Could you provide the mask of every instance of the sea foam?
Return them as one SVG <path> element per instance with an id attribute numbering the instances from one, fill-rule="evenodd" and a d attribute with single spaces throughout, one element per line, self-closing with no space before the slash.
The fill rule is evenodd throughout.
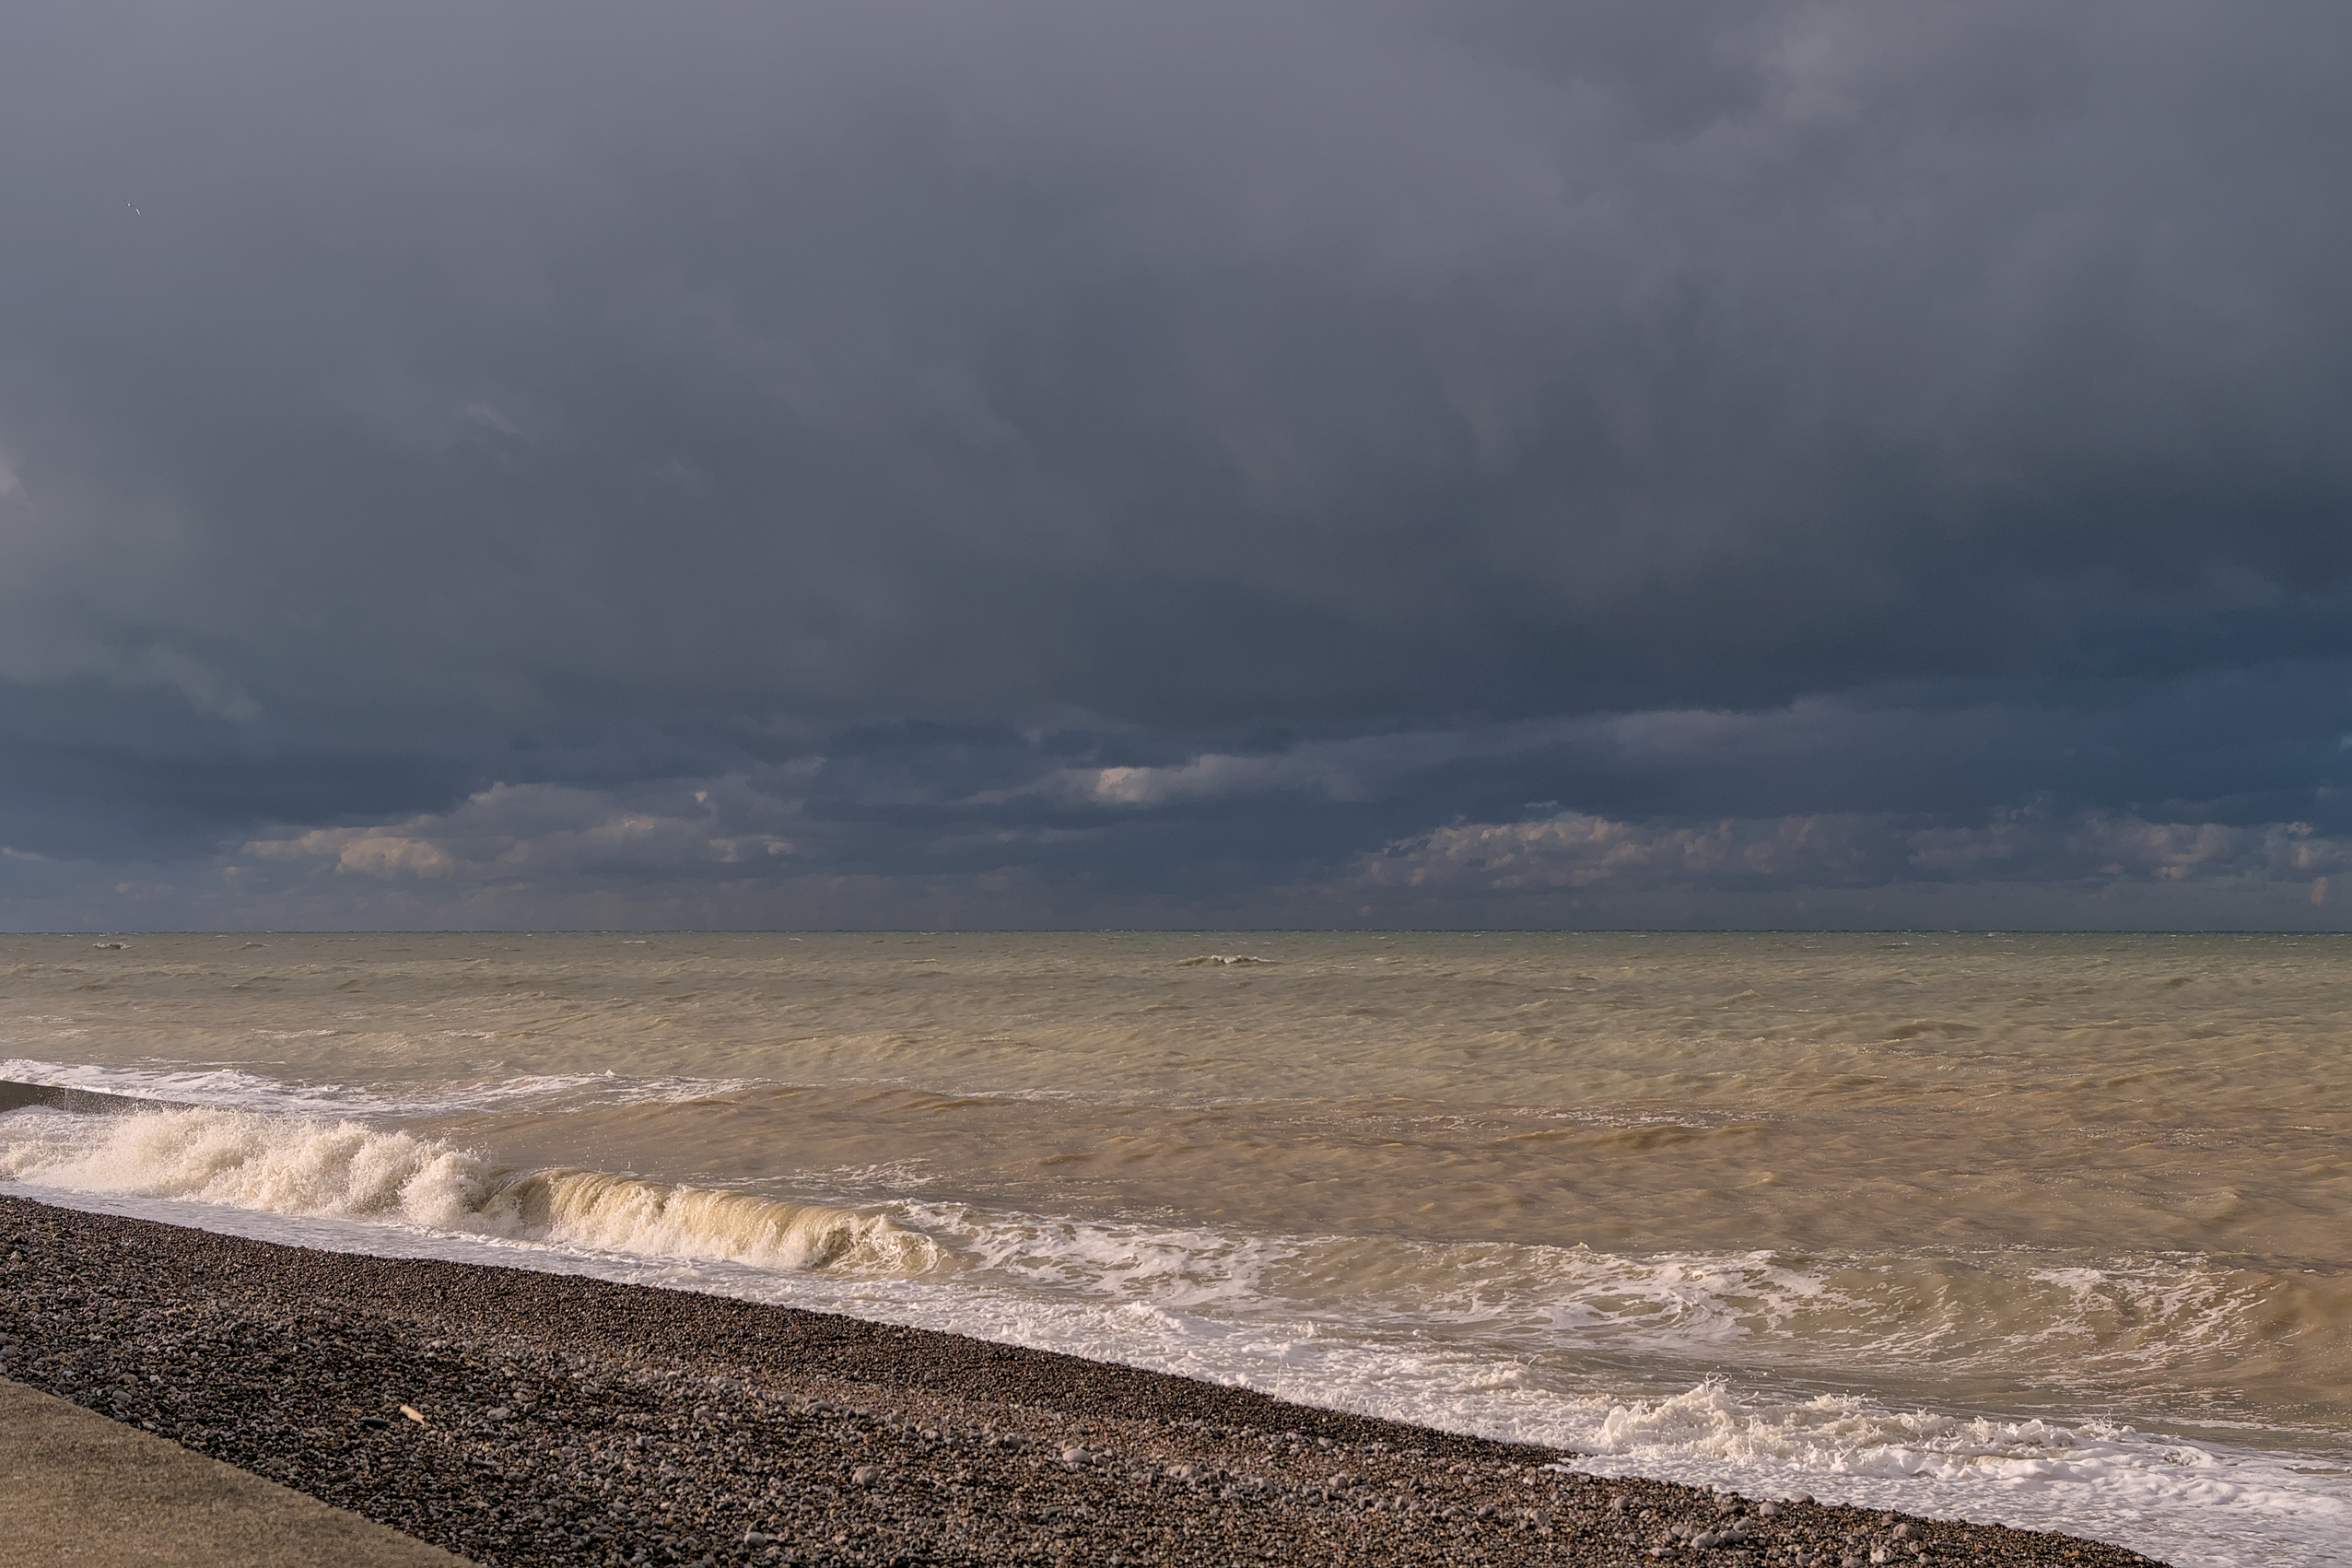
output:
<path id="1" fill-rule="evenodd" d="M 832 1310 L 1133 1364 L 1429 1425 L 1545 1444 L 1579 1454 L 1574 1469 L 1687 1481 L 2089 1533 L 2141 1547 L 2184 1567 L 2309 1562 L 2352 1525 L 2352 1488 L 2336 1470 L 2093 1420 L 2009 1420 L 1893 1406 L 1858 1396 L 1744 1387 L 1714 1376 L 1632 1397 L 1608 1392 L 1604 1368 L 1564 1377 L 1513 1344 L 1515 1327 L 1569 1340 L 1639 1325 L 1618 1347 L 1703 1353 L 1836 1293 L 1816 1276 L 1772 1257 L 1635 1258 L 1543 1248 L 1512 1280 L 1498 1248 L 1397 1248 L 1350 1312 L 1331 1311 L 1332 1273 L 1377 1274 L 1362 1238 L 1249 1237 L 1200 1229 L 1081 1222 L 936 1204 L 902 1204 L 889 1215 L 585 1170 L 514 1170 L 442 1141 L 353 1122 L 224 1110 L 176 1110 L 113 1117 L 26 1110 L 0 1119 L 0 1176 L 52 1200 L 330 1249 L 514 1265 Z M 1450 1272 L 1450 1286 L 1414 1315 L 1413 1297 Z"/>
<path id="2" fill-rule="evenodd" d="M 275 1215 L 369 1221 L 451 1233 L 659 1257 L 732 1261 L 777 1270 L 846 1269 L 916 1274 L 941 1267 L 939 1248 L 884 1217 L 726 1190 L 660 1183 L 626 1175 L 576 1169 L 517 1170 L 445 1141 L 353 1121 L 280 1117 L 248 1111 L 187 1108 L 104 1117 L 20 1112 L 7 1119 L 8 1134 L 0 1143 L 0 1176 L 51 1188 L 216 1204 Z"/>

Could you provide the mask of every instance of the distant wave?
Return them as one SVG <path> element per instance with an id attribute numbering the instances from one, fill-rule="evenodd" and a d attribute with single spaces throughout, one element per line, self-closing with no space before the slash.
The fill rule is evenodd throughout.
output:
<path id="1" fill-rule="evenodd" d="M 70 1064 L 30 1059 L 0 1059 L 0 1080 L 80 1089 L 211 1107 L 322 1116 L 447 1116 L 520 1105 L 555 1114 L 586 1105 L 672 1104 L 742 1091 L 751 1081 L 613 1073 L 525 1074 L 404 1090 L 396 1085 L 370 1089 L 329 1082 L 290 1082 L 235 1068 L 192 1066 L 148 1069 Z"/>

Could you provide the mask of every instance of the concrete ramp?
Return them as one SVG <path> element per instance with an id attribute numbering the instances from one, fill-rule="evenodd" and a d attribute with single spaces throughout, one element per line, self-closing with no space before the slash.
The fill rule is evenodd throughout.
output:
<path id="1" fill-rule="evenodd" d="M 182 1448 L 179 1445 L 14 1382 L 0 1378 L 0 1560 L 67 1568 L 468 1568 L 468 1562 L 374 1522 Z"/>

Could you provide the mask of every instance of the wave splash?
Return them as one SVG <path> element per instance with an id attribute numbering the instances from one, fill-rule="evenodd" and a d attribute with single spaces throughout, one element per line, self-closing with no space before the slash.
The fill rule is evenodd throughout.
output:
<path id="1" fill-rule="evenodd" d="M 1713 1486 L 1730 1479 L 1752 1492 L 1814 1491 L 1845 1503 L 2057 1528 L 2136 1546 L 2184 1567 L 2250 1568 L 2256 1563 L 2322 1561 L 2352 1524 L 2352 1493 L 2339 1467 L 2147 1433 L 2110 1421 L 2013 1420 L 1894 1409 L 1857 1396 L 1778 1397 L 1712 1378 L 1668 1397 L 1631 1402 L 1588 1401 L 1569 1431 L 1580 1455 L 1564 1468 L 1600 1476 L 1643 1475 Z"/>
<path id="2" fill-rule="evenodd" d="M 237 1110 L 178 1109 L 104 1118 L 55 1115 L 12 1117 L 12 1138 L 0 1150 L 0 1177 L 87 1192 L 205 1202 L 275 1214 L 408 1224 L 430 1230 L 560 1246 L 747 1265 L 787 1271 L 829 1270 L 906 1277 L 938 1272 L 947 1261 L 936 1244 L 880 1216 L 735 1191 L 662 1184 L 630 1176 L 582 1169 L 515 1170 L 445 1141 L 344 1120 L 293 1118 Z"/>
<path id="3" fill-rule="evenodd" d="M 1921 1324 L 1918 1306 L 1956 1281 L 1894 1278 L 1776 1255 L 1620 1257 L 1578 1249 L 1231 1235 L 1211 1228 L 1078 1222 L 948 1204 L 896 1204 L 890 1216 L 582 1169 L 513 1170 L 445 1141 L 350 1121 L 211 1108 L 110 1117 L 18 1111 L 0 1122 L 0 1177 L 90 1194 L 88 1203 L 178 1222 L 176 1202 L 215 1205 L 208 1228 L 240 1211 L 263 1239 L 513 1265 L 512 1243 L 548 1245 L 527 1266 L 633 1280 L 658 1259 L 660 1282 L 917 1325 L 1165 1370 L 1300 1400 L 1571 1449 L 1588 1473 L 1652 1475 L 1769 1494 L 1804 1490 L 1842 1502 L 2087 1531 L 2198 1568 L 2321 1560 L 2352 1522 L 2352 1492 L 2340 1469 L 2088 1421 L 2001 1419 L 1904 1408 L 1879 1398 L 1708 1377 L 1692 1387 L 1673 1371 L 1771 1342 L 1833 1351 L 1860 1363 L 1956 1358 L 1950 1323 Z M 2023 1276 L 2042 1291 L 1976 1347 L 1981 1355 L 2035 1318 L 2077 1352 L 2114 1287 L 2154 1288 L 2152 1279 Z M 1994 1301 L 1962 1290 L 1949 1305 L 1963 1318 L 1998 1317 Z M 2089 1307 L 2090 1324 L 2060 1322 L 2059 1297 Z M 2014 1293 L 2015 1275 L 1978 1283 Z"/>

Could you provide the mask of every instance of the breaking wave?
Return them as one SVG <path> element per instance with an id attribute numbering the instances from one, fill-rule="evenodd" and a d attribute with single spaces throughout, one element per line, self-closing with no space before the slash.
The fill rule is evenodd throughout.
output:
<path id="1" fill-rule="evenodd" d="M 1575 1469 L 1638 1475 L 2089 1532 L 2209 1568 L 2303 1562 L 2352 1524 L 2352 1492 L 2336 1459 L 2312 1463 L 2089 1419 L 2016 1420 L 1692 1373 L 1704 1359 L 1862 1366 L 2072 1358 L 2242 1357 L 2280 1320 L 2276 1290 L 2194 1262 L 2118 1270 L 1930 1271 L 1771 1254 L 1624 1256 L 1571 1248 L 1232 1233 L 1207 1226 L 1082 1221 L 948 1203 L 895 1202 L 887 1214 L 583 1169 L 512 1169 L 446 1141 L 345 1120 L 210 1108 L 104 1116 L 21 1110 L 0 1121 L 0 1177 L 119 1211 L 311 1246 L 542 1268 L 840 1311 L 1143 1366 L 1431 1425 L 1550 1445 L 1577 1453 Z"/>
<path id="2" fill-rule="evenodd" d="M 935 1271 L 945 1262 L 936 1245 L 882 1216 L 734 1191 L 664 1184 L 626 1175 L 578 1169 L 517 1170 L 444 1141 L 351 1121 L 285 1117 L 239 1110 L 176 1109 L 109 1117 L 18 1113 L 0 1153 L 0 1177 L 76 1191 L 220 1204 L 264 1213 L 407 1224 L 435 1231 L 656 1257 L 729 1262 L 782 1270 L 840 1270 L 903 1276 Z"/>

